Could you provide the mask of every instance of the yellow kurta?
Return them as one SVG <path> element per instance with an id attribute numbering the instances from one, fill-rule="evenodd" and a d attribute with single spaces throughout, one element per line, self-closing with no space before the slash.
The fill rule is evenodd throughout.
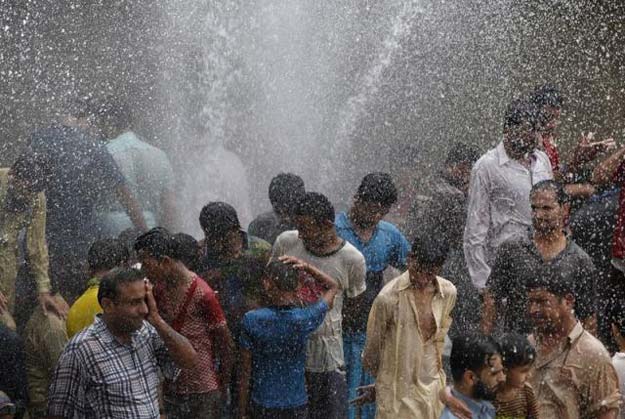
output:
<path id="1" fill-rule="evenodd" d="M 442 351 L 445 337 L 452 322 L 451 315 L 456 299 L 456 288 L 452 283 L 437 276 L 437 289 L 432 301 L 432 310 L 436 324 L 436 332 L 428 342 L 424 342 L 420 334 L 417 308 L 414 289 L 407 272 L 386 285 L 376 298 L 369 315 L 367 330 L 367 338 L 363 356 L 363 364 L 376 378 L 377 419 L 409 419 L 413 418 L 438 419 L 444 406 L 439 402 L 439 393 L 446 383 L 446 378 L 442 368 Z"/>

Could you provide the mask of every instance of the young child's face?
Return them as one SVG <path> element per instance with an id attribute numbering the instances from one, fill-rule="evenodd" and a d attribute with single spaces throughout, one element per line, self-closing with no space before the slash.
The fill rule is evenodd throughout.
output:
<path id="1" fill-rule="evenodd" d="M 532 367 L 530 364 L 525 366 L 521 366 L 512 368 L 507 370 L 506 375 L 506 380 L 508 385 L 519 388 L 523 387 L 528 378 L 530 372 Z"/>

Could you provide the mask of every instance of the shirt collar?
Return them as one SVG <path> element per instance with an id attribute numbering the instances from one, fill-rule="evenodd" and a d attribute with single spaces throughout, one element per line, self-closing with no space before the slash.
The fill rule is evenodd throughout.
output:
<path id="1" fill-rule="evenodd" d="M 477 417 L 495 417 L 495 409 L 493 405 L 489 401 L 472 399 L 453 389 L 452 390 L 452 394 L 457 398 L 464 402 L 470 410 L 474 413 L 481 414 Z"/>
<path id="2" fill-rule="evenodd" d="M 505 149 L 504 145 L 502 140 L 497 146 L 496 148 L 496 152 L 498 160 L 498 162 L 500 166 L 504 165 L 510 161 L 510 159 L 505 150 Z"/>
<path id="3" fill-rule="evenodd" d="M 95 329 L 96 334 L 99 339 L 108 344 L 115 343 L 122 345 L 109 330 L 106 324 L 102 318 L 102 313 L 97 313 L 93 325 Z M 138 335 L 143 329 L 145 326 L 145 320 L 143 325 L 140 329 L 136 331 L 131 334 L 131 341 L 130 346 L 135 346 L 136 339 Z"/>
<path id="4" fill-rule="evenodd" d="M 583 326 L 582 326 L 581 322 L 578 321 L 567 337 L 567 342 L 570 346 L 572 344 L 583 334 L 584 330 Z"/>
<path id="5" fill-rule="evenodd" d="M 413 285 L 410 279 L 409 271 L 407 271 L 401 275 L 398 284 L 398 290 L 403 291 L 410 288 L 413 288 Z M 436 290 L 436 294 L 440 294 L 440 296 L 444 298 L 445 296 L 442 290 L 441 285 L 440 277 L 437 276 L 434 284 Z"/>

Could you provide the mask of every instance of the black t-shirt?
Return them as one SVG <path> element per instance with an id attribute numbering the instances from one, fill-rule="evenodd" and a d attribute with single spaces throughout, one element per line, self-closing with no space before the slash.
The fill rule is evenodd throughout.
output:
<path id="1" fill-rule="evenodd" d="M 574 285 L 575 297 L 575 311 L 579 319 L 584 320 L 592 316 L 596 311 L 596 287 L 597 271 L 591 259 L 585 251 L 568 238 L 566 248 L 553 259 L 545 262 L 530 237 L 528 236 L 519 240 L 512 240 L 505 242 L 499 247 L 492 271 L 487 282 L 487 287 L 499 303 L 505 298 L 504 323 L 505 330 L 528 334 L 531 330 L 531 322 L 528 315 L 526 282 L 533 276 L 542 274 L 547 266 L 557 271 Z"/>
<path id="2" fill-rule="evenodd" d="M 105 193 L 110 193 L 125 181 L 123 176 L 103 142 L 81 130 L 61 125 L 57 125 L 36 132 L 31 136 L 30 145 L 31 151 L 40 157 L 45 163 L 44 185 L 47 201 L 47 238 L 50 246 L 54 248 L 56 244 L 70 245 L 78 240 L 88 243 L 98 236 L 94 220 L 94 208 L 100 196 Z"/>

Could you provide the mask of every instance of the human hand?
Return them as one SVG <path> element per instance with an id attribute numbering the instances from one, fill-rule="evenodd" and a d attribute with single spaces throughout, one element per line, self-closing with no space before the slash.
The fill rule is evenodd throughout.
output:
<path id="1" fill-rule="evenodd" d="M 4 313 L 4 312 L 8 311 L 8 300 L 5 295 L 1 292 L 0 293 L 0 314 Z"/>
<path id="2" fill-rule="evenodd" d="M 278 260 L 286 264 L 290 265 L 296 269 L 307 270 L 309 269 L 309 265 L 307 263 L 300 259 L 293 256 L 282 256 L 278 258 Z"/>
<path id="3" fill-rule="evenodd" d="M 582 133 L 582 137 L 574 151 L 573 156 L 573 161 L 577 164 L 581 164 L 589 162 L 596 158 L 596 156 L 600 153 L 613 150 L 617 148 L 615 140 L 612 137 L 602 141 L 592 141 L 594 138 L 594 133 L 590 132 L 586 134 Z"/>
<path id="4" fill-rule="evenodd" d="M 44 315 L 48 316 L 48 311 L 60 318 L 66 320 L 69 309 L 69 306 L 63 299 L 54 297 L 48 292 L 43 292 L 38 294 L 38 301 L 43 311 Z"/>
<path id="5" fill-rule="evenodd" d="M 374 403 L 376 400 L 376 395 L 375 384 L 360 387 L 356 388 L 358 396 L 348 402 L 352 405 L 360 406 L 365 404 Z"/>
<path id="6" fill-rule="evenodd" d="M 146 319 L 149 322 L 154 325 L 161 320 L 160 314 L 159 314 L 157 305 L 153 293 L 153 284 L 148 280 L 150 279 L 145 278 L 144 281 L 146 292 L 146 304 L 148 308 L 148 313 Z"/>

